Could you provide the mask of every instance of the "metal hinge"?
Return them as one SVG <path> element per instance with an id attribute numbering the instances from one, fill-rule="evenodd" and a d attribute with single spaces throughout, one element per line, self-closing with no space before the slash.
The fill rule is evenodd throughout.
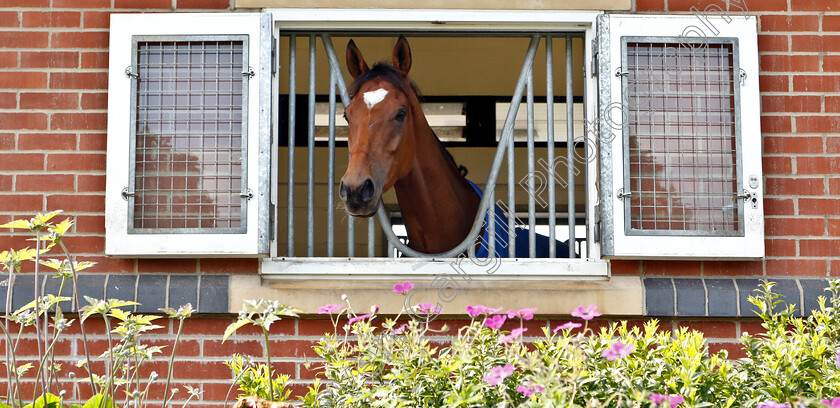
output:
<path id="1" fill-rule="evenodd" d="M 254 196 L 254 195 L 251 189 L 246 189 L 240 193 L 240 197 L 243 198 L 245 198 L 249 200 L 253 198 Z"/>
<path id="2" fill-rule="evenodd" d="M 632 196 L 633 193 L 628 191 L 629 192 L 625 192 L 623 188 L 621 188 L 617 191 L 616 196 L 618 199 L 623 201 L 625 197 L 629 197 Z"/>
<path id="3" fill-rule="evenodd" d="M 140 77 L 139 76 L 138 74 L 133 72 L 133 68 L 132 66 L 128 66 L 124 71 L 125 76 L 128 78 L 132 78 L 136 79 Z"/>
<path id="4" fill-rule="evenodd" d="M 247 76 L 249 79 L 254 77 L 255 76 L 255 72 L 254 68 L 249 66 L 247 70 L 248 71 L 243 71 L 242 74 L 243 76 Z"/>
<path id="5" fill-rule="evenodd" d="M 591 76 L 597 76 L 599 71 L 599 54 L 597 45 L 598 37 L 596 36 L 591 45 L 592 47 L 592 56 L 591 67 Z"/>
<path id="6" fill-rule="evenodd" d="M 128 187 L 124 187 L 121 192 L 121 195 L 123 199 L 127 201 L 129 198 L 135 196 L 135 192 L 131 191 L 130 192 Z"/>
<path id="7" fill-rule="evenodd" d="M 272 75 L 276 74 L 278 70 L 278 62 L 276 57 L 277 45 L 277 39 L 272 36 L 271 60 L 271 62 L 272 72 L 271 70 Z"/>

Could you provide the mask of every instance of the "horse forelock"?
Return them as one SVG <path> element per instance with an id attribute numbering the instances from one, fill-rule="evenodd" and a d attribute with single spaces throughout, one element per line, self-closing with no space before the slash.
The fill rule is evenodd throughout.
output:
<path id="1" fill-rule="evenodd" d="M 351 98 L 355 97 L 362 86 L 367 82 L 374 79 L 382 79 L 394 86 L 406 95 L 415 94 L 419 100 L 421 96 L 419 89 L 415 84 L 404 77 L 396 68 L 385 62 L 378 62 L 371 69 L 358 76 L 350 86 L 348 91 Z"/>

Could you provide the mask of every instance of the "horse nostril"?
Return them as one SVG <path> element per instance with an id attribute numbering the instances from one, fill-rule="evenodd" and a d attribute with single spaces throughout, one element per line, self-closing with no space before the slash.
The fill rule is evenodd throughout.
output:
<path id="1" fill-rule="evenodd" d="M 346 201 L 348 196 L 349 190 L 343 181 L 340 182 L 339 191 L 339 195 L 341 199 Z"/>
<path id="2" fill-rule="evenodd" d="M 371 179 L 367 178 L 359 189 L 360 198 L 364 202 L 368 202 L 373 198 L 375 191 L 374 185 Z"/>

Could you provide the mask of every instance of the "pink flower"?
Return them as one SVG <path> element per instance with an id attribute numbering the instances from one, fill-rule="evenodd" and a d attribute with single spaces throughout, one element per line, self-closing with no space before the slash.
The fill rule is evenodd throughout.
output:
<path id="1" fill-rule="evenodd" d="M 480 315 L 486 311 L 487 309 L 485 306 L 481 305 L 469 305 L 465 308 L 467 312 L 470 317 L 474 318 Z"/>
<path id="2" fill-rule="evenodd" d="M 515 339 L 519 337 L 525 332 L 527 332 L 528 328 L 516 328 L 511 331 L 511 333 L 505 336 L 500 339 L 500 344 L 503 344 Z"/>
<path id="3" fill-rule="evenodd" d="M 409 281 L 404 281 L 406 282 L 396 284 L 394 285 L 393 290 L 394 292 L 399 294 L 404 295 L 411 291 L 414 287 L 413 283 Z"/>
<path id="4" fill-rule="evenodd" d="M 499 315 L 495 315 L 486 319 L 485 324 L 488 328 L 495 329 L 499 329 L 504 323 L 506 319 L 506 315 L 501 314 Z"/>
<path id="5" fill-rule="evenodd" d="M 332 314 L 342 309 L 343 305 L 339 304 L 327 304 L 323 306 L 318 308 L 317 311 L 320 314 Z"/>
<path id="6" fill-rule="evenodd" d="M 623 342 L 619 341 L 612 344 L 609 349 L 602 350 L 602 356 L 606 358 L 609 361 L 614 361 L 629 355 L 635 350 L 635 345 L 631 343 L 626 345 Z"/>
<path id="7" fill-rule="evenodd" d="M 648 397 L 652 402 L 654 404 L 658 405 L 662 405 L 667 402 L 669 407 L 676 407 L 683 403 L 684 403 L 684 398 L 680 395 L 654 394 Z"/>
<path id="8" fill-rule="evenodd" d="M 490 373 L 483 376 L 483 380 L 492 386 L 500 384 L 505 378 L 509 377 L 513 373 L 514 369 L 511 364 L 506 364 L 503 366 L 496 366 L 490 369 Z"/>
<path id="9" fill-rule="evenodd" d="M 821 399 L 821 403 L 831 408 L 840 408 L 840 397 L 836 397 L 831 400 L 825 399 Z"/>
<path id="10" fill-rule="evenodd" d="M 519 309 L 518 311 L 508 310 L 507 314 L 508 318 L 512 319 L 516 317 L 520 317 L 524 320 L 530 320 L 534 318 L 533 313 L 538 309 L 534 308 L 526 308 L 524 309 Z"/>
<path id="11" fill-rule="evenodd" d="M 370 313 L 369 313 L 367 314 L 366 314 L 354 317 L 350 319 L 349 318 L 348 324 L 350 325 L 354 324 L 354 323 L 368 318 L 374 315 Z"/>
<path id="12" fill-rule="evenodd" d="M 582 326 L 582 324 L 575 322 L 568 322 L 556 327 L 553 331 L 555 334 L 560 331 L 563 330 L 578 328 Z"/>
<path id="13" fill-rule="evenodd" d="M 763 402 L 758 404 L 757 408 L 789 408 L 789 405 L 785 403 L 781 403 L 773 400 L 767 400 Z"/>
<path id="14" fill-rule="evenodd" d="M 430 303 L 421 303 L 417 305 L 416 304 L 415 308 L 419 313 L 432 314 L 439 314 L 441 310 L 434 305 Z"/>
<path id="15" fill-rule="evenodd" d="M 537 393 L 544 392 L 545 388 L 539 385 L 534 384 L 530 381 L 528 384 L 524 384 L 517 386 L 516 390 L 524 396 L 529 397 Z"/>
<path id="16" fill-rule="evenodd" d="M 394 330 L 394 334 L 401 334 L 404 330 L 408 328 L 408 324 L 404 324 L 395 329 Z"/>
<path id="17" fill-rule="evenodd" d="M 597 305 L 589 305 L 586 309 L 582 306 L 578 306 L 571 314 L 572 316 L 580 318 L 584 320 L 591 320 L 595 317 L 601 316 L 603 314 L 597 311 Z"/>

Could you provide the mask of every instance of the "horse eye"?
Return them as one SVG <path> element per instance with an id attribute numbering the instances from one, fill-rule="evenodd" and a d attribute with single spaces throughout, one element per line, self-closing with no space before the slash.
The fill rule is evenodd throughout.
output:
<path id="1" fill-rule="evenodd" d="M 400 121 L 404 120 L 407 114 L 406 110 L 403 108 L 401 108 L 395 117 L 396 120 Z"/>

